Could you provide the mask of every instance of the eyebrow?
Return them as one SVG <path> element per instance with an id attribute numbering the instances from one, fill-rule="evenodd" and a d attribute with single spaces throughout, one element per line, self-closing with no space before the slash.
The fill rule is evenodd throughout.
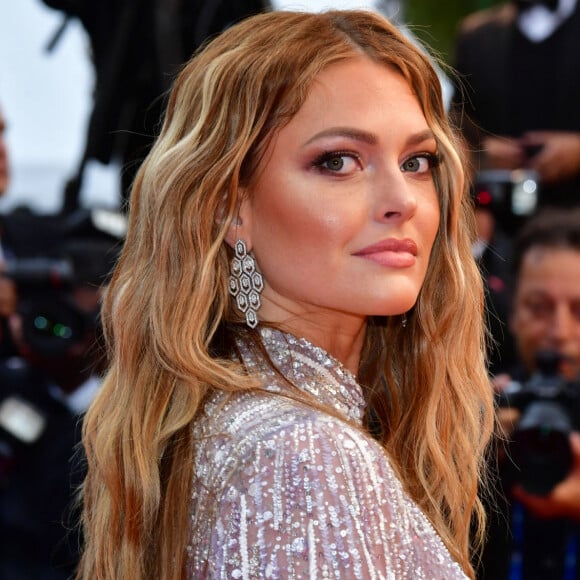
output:
<path id="1" fill-rule="evenodd" d="M 343 137 L 353 139 L 371 145 L 376 145 L 378 141 L 378 137 L 372 133 L 354 128 L 346 127 L 333 127 L 322 131 L 316 134 L 305 143 L 306 146 L 317 140 L 327 137 Z M 429 140 L 435 140 L 435 135 L 429 128 L 410 136 L 406 142 L 407 147 L 419 144 Z"/>

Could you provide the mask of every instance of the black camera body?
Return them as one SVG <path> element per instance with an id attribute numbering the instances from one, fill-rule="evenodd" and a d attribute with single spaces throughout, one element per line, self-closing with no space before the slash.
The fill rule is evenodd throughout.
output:
<path id="1" fill-rule="evenodd" d="M 580 431 L 580 382 L 569 382 L 558 373 L 559 354 L 552 352 L 540 352 L 537 357 L 539 370 L 527 381 L 523 383 L 512 382 L 498 397 L 498 406 L 516 408 L 521 412 L 520 420 L 511 435 L 509 445 L 510 479 L 514 483 L 519 483 L 527 492 L 539 495 L 546 495 L 570 472 L 573 461 L 573 454 L 570 445 L 569 436 L 572 431 Z"/>
<path id="2" fill-rule="evenodd" d="M 58 357 L 66 353 L 70 346 L 83 341 L 89 331 L 98 324 L 98 312 L 88 313 L 79 308 L 73 297 L 74 288 L 89 286 L 96 289 L 104 283 L 116 260 L 126 226 L 126 219 L 118 213 L 105 210 L 82 210 L 66 215 L 38 215 L 25 211 L 15 212 L 4 217 L 1 221 L 3 240 L 12 251 L 1 274 L 15 282 L 18 298 L 18 313 L 21 317 L 23 338 L 28 348 L 33 352 L 42 356 Z"/>
<path id="3" fill-rule="evenodd" d="M 56 258 L 34 257 L 16 259 L 8 261 L 3 275 L 13 280 L 17 288 L 19 299 L 18 312 L 21 317 L 23 338 L 29 348 L 36 353 L 45 356 L 60 356 L 73 344 L 82 340 L 91 322 L 87 317 L 75 304 L 70 295 L 71 288 L 76 278 L 72 262 L 66 257 Z"/>
<path id="4" fill-rule="evenodd" d="M 531 170 L 519 169 L 517 170 L 482 170 L 476 176 L 472 192 L 472 196 L 477 207 L 489 210 L 494 216 L 504 231 L 509 232 L 523 224 L 526 219 L 535 212 L 538 206 L 540 187 L 538 174 Z"/>

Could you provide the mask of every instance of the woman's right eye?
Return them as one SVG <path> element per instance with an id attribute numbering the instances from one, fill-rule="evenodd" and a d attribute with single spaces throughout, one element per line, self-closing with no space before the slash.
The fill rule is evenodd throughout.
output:
<path id="1" fill-rule="evenodd" d="M 313 165 L 315 167 L 321 171 L 330 174 L 347 175 L 356 171 L 360 170 L 361 167 L 359 155 L 351 152 L 325 152 L 314 160 Z"/>

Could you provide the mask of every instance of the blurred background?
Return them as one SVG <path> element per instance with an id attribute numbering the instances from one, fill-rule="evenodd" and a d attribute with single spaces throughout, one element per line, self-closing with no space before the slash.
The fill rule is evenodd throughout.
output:
<path id="1" fill-rule="evenodd" d="M 16 2 L 4 2 L 0 14 L 0 104 L 7 122 L 6 139 L 10 154 L 12 177 L 9 189 L 0 202 L 0 213 L 25 203 L 41 213 L 52 213 L 59 210 L 66 181 L 75 173 L 82 156 L 88 121 L 91 110 L 95 77 L 90 58 L 89 40 L 79 20 L 74 18 L 68 20 L 60 38 L 55 38 L 66 20 L 62 12 L 52 9 L 39 0 L 20 0 Z M 340 8 L 361 7 L 385 10 L 402 22 L 409 24 L 417 36 L 427 41 L 448 62 L 452 61 L 452 44 L 458 21 L 469 12 L 498 3 L 491 0 L 448 0 L 442 3 L 425 0 L 378 1 L 368 0 L 310 0 L 306 1 L 276 0 L 271 4 L 276 8 L 293 8 L 313 11 L 330 7 Z M 105 165 L 91 160 L 86 166 L 81 195 L 83 205 L 117 206 L 119 197 L 119 166 L 115 162 Z"/>
<path id="2" fill-rule="evenodd" d="M 488 507 L 491 524 L 477 580 L 580 580 L 580 450 L 569 446 L 570 430 L 580 432 L 580 131 L 580 0 L 170 0 L 19 0 L 0 4 L 0 580 L 68 580 L 77 563 L 79 540 L 71 500 L 85 470 L 78 444 L 83 414 L 99 387 L 105 366 L 100 325 L 101 289 L 107 282 L 124 239 L 127 194 L 136 171 L 157 132 L 167 90 L 180 64 L 206 39 L 247 15 L 266 9 L 322 10 L 365 7 L 385 14 L 419 43 L 426 43 L 438 58 L 444 101 L 466 147 L 477 229 L 473 247 L 486 287 L 486 317 L 491 335 L 489 357 L 490 386 L 495 387 L 501 423 L 503 411 L 521 413 L 521 424 L 511 414 L 511 434 L 526 456 L 516 467 L 534 466 L 521 481 L 512 474 L 500 444 L 491 459 L 492 470 L 498 465 L 498 489 Z M 565 504 L 543 498 L 541 517 L 533 511 L 539 496 L 511 496 L 513 484 L 543 495 L 560 483 L 570 494 Z M 554 421 L 529 424 L 531 410 L 550 408 Z M 557 446 L 543 435 L 558 433 Z M 548 258 L 538 261 L 537 250 Z"/>

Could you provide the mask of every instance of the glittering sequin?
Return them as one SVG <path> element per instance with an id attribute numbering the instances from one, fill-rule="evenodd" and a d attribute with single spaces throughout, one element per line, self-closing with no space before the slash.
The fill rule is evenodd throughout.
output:
<path id="1" fill-rule="evenodd" d="M 354 376 L 326 352 L 302 339 L 270 329 L 261 329 L 262 339 L 280 375 L 243 344 L 239 344 L 246 367 L 263 378 L 266 393 L 214 393 L 195 427 L 197 446 L 192 504 L 192 534 L 188 552 L 188 577 L 194 579 L 336 579 L 449 580 L 466 578 L 423 513 L 405 493 L 380 445 L 359 428 L 365 408 L 362 391 Z M 336 417 L 292 398 L 295 394 L 284 377 L 322 404 L 336 411 Z"/>

